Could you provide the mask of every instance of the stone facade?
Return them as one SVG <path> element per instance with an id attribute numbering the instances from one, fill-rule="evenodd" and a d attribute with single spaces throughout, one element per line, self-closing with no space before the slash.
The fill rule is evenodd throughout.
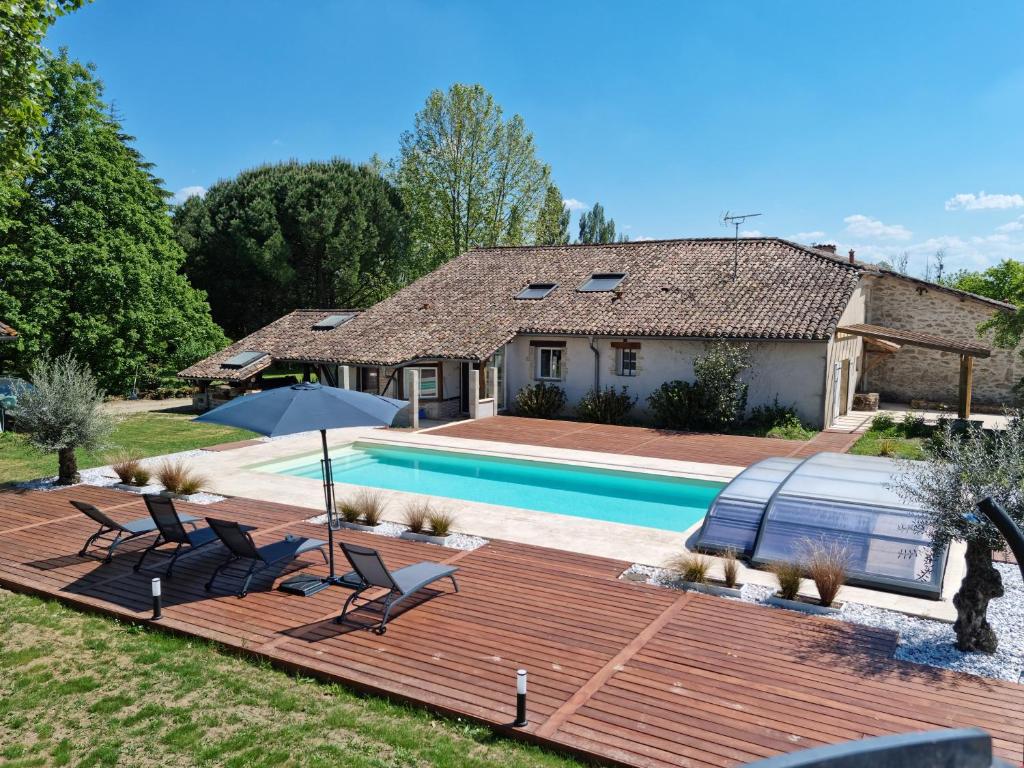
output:
<path id="1" fill-rule="evenodd" d="M 974 360 L 973 399 L 978 404 L 1011 404 L 1016 400 L 1011 388 L 1024 376 L 1024 362 L 1017 351 L 997 348 L 989 333 L 979 339 L 976 328 L 998 311 L 993 305 L 899 277 L 884 275 L 867 278 L 867 322 L 871 324 L 932 334 L 951 339 L 983 343 L 993 349 L 991 358 Z M 883 400 L 902 402 L 918 399 L 942 402 L 955 406 L 958 397 L 959 377 L 959 355 L 909 346 L 904 346 L 897 353 L 885 356 L 880 364 L 874 365 L 875 353 L 869 353 L 868 370 L 862 377 L 857 391 L 879 392 Z"/>

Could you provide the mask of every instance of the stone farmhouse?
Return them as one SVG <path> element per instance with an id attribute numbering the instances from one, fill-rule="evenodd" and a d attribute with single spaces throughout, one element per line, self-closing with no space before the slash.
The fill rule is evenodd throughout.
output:
<path id="1" fill-rule="evenodd" d="M 507 408 L 520 388 L 545 380 L 565 389 L 570 409 L 590 388 L 627 387 L 643 410 L 647 396 L 667 380 L 693 380 L 693 362 L 715 338 L 747 343 L 750 351 L 749 406 L 778 402 L 794 405 L 807 424 L 823 428 L 853 407 L 855 392 L 878 393 L 882 400 L 905 402 L 918 399 L 950 405 L 967 415 L 973 402 L 996 406 L 1013 402 L 1013 386 L 1024 374 L 1024 365 L 1015 351 L 994 348 L 976 329 L 994 313 L 1014 310 L 1010 305 L 910 277 L 835 254 L 835 246 L 807 246 L 776 238 L 712 238 L 543 247 L 501 247 L 470 250 L 367 310 L 298 310 L 178 374 L 201 385 L 206 397 L 223 381 L 233 395 L 264 383 L 259 380 L 275 363 L 301 367 L 329 384 L 406 398 L 410 381 L 416 381 L 419 406 L 427 417 L 487 416 Z"/>

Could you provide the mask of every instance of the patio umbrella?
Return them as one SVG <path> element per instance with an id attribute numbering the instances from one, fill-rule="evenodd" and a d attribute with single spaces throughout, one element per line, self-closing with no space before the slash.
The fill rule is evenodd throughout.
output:
<path id="1" fill-rule="evenodd" d="M 312 579 L 300 576 L 281 585 L 286 590 L 308 595 L 338 581 L 335 571 L 334 542 L 333 532 L 336 526 L 333 473 L 327 443 L 326 430 L 339 428 L 390 426 L 398 413 L 408 402 L 372 394 L 309 383 L 303 383 L 236 398 L 194 419 L 198 422 L 215 423 L 249 430 L 272 437 L 311 431 L 320 431 L 323 450 L 321 462 L 328 529 L 330 576 L 326 579 Z"/>

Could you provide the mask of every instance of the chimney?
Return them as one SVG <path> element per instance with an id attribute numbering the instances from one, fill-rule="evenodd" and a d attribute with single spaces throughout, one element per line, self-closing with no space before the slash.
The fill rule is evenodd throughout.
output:
<path id="1" fill-rule="evenodd" d="M 855 253 L 854 249 L 851 248 L 848 255 L 850 264 L 855 264 Z"/>
<path id="2" fill-rule="evenodd" d="M 814 244 L 812 247 L 818 250 L 829 252 L 835 255 L 836 251 L 836 244 Z"/>

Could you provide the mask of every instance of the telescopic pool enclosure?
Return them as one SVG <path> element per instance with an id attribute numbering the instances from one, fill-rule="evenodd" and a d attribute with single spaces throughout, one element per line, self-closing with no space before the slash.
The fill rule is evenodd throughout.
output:
<path id="1" fill-rule="evenodd" d="M 821 452 L 807 459 L 769 458 L 747 468 L 720 492 L 710 507 L 695 543 L 698 550 L 720 552 L 731 549 L 761 565 L 800 558 L 810 544 L 838 542 L 848 554 L 848 583 L 934 599 L 940 599 L 947 555 L 945 547 L 934 551 L 930 537 L 918 529 L 917 520 L 924 509 L 904 500 L 892 487 L 899 473 L 897 462 L 883 458 Z"/>

